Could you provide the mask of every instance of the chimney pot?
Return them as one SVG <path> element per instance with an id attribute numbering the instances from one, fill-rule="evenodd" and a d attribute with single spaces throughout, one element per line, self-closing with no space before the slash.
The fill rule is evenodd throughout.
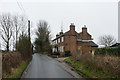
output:
<path id="1" fill-rule="evenodd" d="M 56 38 L 57 37 L 60 35 L 56 34 Z"/>
<path id="2" fill-rule="evenodd" d="M 71 23 L 71 25 L 74 25 L 74 23 Z"/>
<path id="3" fill-rule="evenodd" d="M 86 25 L 83 26 L 86 28 Z"/>
<path id="4" fill-rule="evenodd" d="M 62 32 L 60 32 L 60 35 L 64 33 Z"/>
<path id="5" fill-rule="evenodd" d="M 83 34 L 86 34 L 87 32 L 87 28 L 85 24 L 83 28 L 82 26 L 82 30 Z"/>

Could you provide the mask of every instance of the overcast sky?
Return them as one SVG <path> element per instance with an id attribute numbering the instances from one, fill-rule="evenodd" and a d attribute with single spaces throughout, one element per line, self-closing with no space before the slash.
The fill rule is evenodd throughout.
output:
<path id="1" fill-rule="evenodd" d="M 55 38 L 55 36 L 61 29 L 61 24 L 63 21 L 63 31 L 65 32 L 69 30 L 69 27 L 70 23 L 74 23 L 76 27 L 75 28 L 77 32 L 81 32 L 83 25 L 87 24 L 86 25 L 88 29 L 88 31 L 92 36 L 93 37 L 95 42 L 98 43 L 98 40 L 99 36 L 106 34 L 110 34 L 114 36 L 117 40 L 118 38 L 118 0 L 0 0 L 0 12 L 1 14 L 5 13 L 18 14 L 22 14 L 28 16 L 28 17 L 32 22 L 32 26 L 33 32 L 35 31 L 37 27 L 36 24 L 38 21 L 39 20 L 46 20 L 50 26 L 51 33 L 53 38 Z M 21 10 L 17 3 L 17 1 L 23 6 L 24 10 L 25 11 Z M 34 36 L 31 37 L 34 38 Z"/>

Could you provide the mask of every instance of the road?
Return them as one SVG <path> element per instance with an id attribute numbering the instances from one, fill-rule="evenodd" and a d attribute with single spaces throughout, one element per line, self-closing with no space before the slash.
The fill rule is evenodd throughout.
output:
<path id="1" fill-rule="evenodd" d="M 31 62 L 28 67 L 27 71 L 25 73 L 22 78 L 73 78 L 73 76 L 62 68 L 60 63 L 57 61 L 45 55 L 37 54 L 37 53 L 33 55 L 33 58 Z"/>

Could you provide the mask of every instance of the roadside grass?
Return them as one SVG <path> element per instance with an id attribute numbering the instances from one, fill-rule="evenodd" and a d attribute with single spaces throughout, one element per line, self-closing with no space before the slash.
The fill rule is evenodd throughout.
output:
<path id="1" fill-rule="evenodd" d="M 27 62 L 23 61 L 22 62 L 18 67 L 19 68 L 13 69 L 12 70 L 12 74 L 9 76 L 7 77 L 12 78 L 20 78 L 22 73 L 26 67 L 27 66 Z"/>
<path id="2" fill-rule="evenodd" d="M 20 78 L 22 73 L 23 73 L 23 72 L 27 65 L 27 62 L 26 61 L 22 61 L 20 65 L 16 68 L 12 68 L 11 70 L 11 74 L 7 75 L 8 74 L 4 74 L 4 78 Z"/>
<path id="3" fill-rule="evenodd" d="M 23 72 L 26 68 L 28 64 L 32 58 L 33 57 L 29 58 L 29 60 L 23 61 L 19 64 L 17 68 L 11 68 L 11 74 L 7 74 L 3 73 L 4 77 L 5 78 L 9 78 L 7 79 L 12 78 L 18 79 L 22 77 L 21 76 Z"/>
<path id="4" fill-rule="evenodd" d="M 102 69 L 97 70 L 89 66 L 86 66 L 88 65 L 81 63 L 83 62 L 73 60 L 73 59 L 74 58 L 70 57 L 64 60 L 64 61 L 73 67 L 78 74 L 85 78 L 89 79 L 90 78 L 116 78 L 116 75 L 111 74 L 106 72 L 107 71 L 100 70 Z M 102 79 L 100 79 L 100 80 L 101 80 Z"/>

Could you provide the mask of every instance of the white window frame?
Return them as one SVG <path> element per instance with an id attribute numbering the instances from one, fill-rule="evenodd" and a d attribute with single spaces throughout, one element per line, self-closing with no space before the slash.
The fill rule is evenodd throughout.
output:
<path id="1" fill-rule="evenodd" d="M 55 45 L 55 41 L 53 41 L 53 45 Z"/>
<path id="2" fill-rule="evenodd" d="M 57 44 L 57 40 L 55 40 L 55 44 Z"/>
<path id="3" fill-rule="evenodd" d="M 61 41 L 64 42 L 64 37 L 63 38 L 62 36 Z"/>
<path id="4" fill-rule="evenodd" d="M 64 46 L 60 46 L 59 49 L 60 52 L 64 52 Z"/>
<path id="5" fill-rule="evenodd" d="M 52 52 L 55 52 L 55 48 L 54 49 L 53 47 Z"/>
<path id="6" fill-rule="evenodd" d="M 64 52 L 64 46 L 62 46 L 62 52 Z"/>
<path id="7" fill-rule="evenodd" d="M 60 43 L 60 37 L 58 40 L 58 43 Z"/>

